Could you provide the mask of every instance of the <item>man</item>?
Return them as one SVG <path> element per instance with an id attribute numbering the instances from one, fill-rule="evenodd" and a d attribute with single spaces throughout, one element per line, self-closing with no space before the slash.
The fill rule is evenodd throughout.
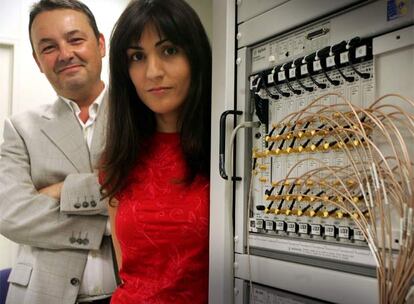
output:
<path id="1" fill-rule="evenodd" d="M 6 304 L 36 304 L 85 302 L 92 303 L 109 303 L 110 295 L 116 286 L 106 210 L 107 200 L 101 200 L 97 171 L 104 138 L 106 97 L 104 84 L 100 78 L 102 58 L 105 54 L 105 43 L 103 35 L 99 33 L 93 15 L 85 5 L 75 0 L 41 0 L 32 7 L 29 24 L 29 32 L 34 58 L 40 70 L 47 78 L 59 96 L 55 103 L 36 110 L 16 115 L 5 122 L 4 142 L 1 148 L 0 169 L 0 233 L 20 245 L 17 261 L 9 277 L 10 285 Z"/>

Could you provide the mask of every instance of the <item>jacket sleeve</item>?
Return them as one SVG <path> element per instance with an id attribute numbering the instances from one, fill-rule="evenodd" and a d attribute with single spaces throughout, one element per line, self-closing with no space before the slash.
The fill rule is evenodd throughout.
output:
<path id="1" fill-rule="evenodd" d="M 89 215 L 100 214 L 107 215 L 107 198 L 101 200 L 100 187 L 97 174 L 89 173 L 81 173 L 77 174 L 69 174 L 66 178 L 64 182 L 60 199 L 60 204 L 61 212 L 68 214 Z"/>
<path id="2" fill-rule="evenodd" d="M 14 242 L 47 249 L 99 249 L 107 221 L 107 216 L 101 215 L 70 215 L 60 211 L 60 201 L 39 193 L 34 187 L 31 176 L 30 156 L 24 141 L 15 128 L 10 120 L 6 119 L 4 129 L 4 142 L 1 147 L 0 170 L 0 233 Z"/>

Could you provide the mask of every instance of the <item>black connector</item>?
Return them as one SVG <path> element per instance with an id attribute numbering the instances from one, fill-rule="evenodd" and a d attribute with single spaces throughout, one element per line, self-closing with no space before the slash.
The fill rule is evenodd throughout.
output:
<path id="1" fill-rule="evenodd" d="M 270 189 L 265 190 L 265 195 L 271 195 L 272 191 L 273 193 L 274 187 L 273 187 Z"/>
<path id="2" fill-rule="evenodd" d="M 262 99 L 258 94 L 254 94 L 255 106 L 256 114 L 259 120 L 262 124 L 268 125 L 269 115 L 269 101 L 266 99 Z"/>
<path id="3" fill-rule="evenodd" d="M 275 72 L 276 68 L 275 70 L 274 68 L 273 73 L 274 87 L 278 93 L 284 97 L 290 97 L 290 93 L 282 91 L 278 86 L 276 79 L 278 79 L 275 76 Z M 278 71 L 280 69 L 279 67 Z"/>

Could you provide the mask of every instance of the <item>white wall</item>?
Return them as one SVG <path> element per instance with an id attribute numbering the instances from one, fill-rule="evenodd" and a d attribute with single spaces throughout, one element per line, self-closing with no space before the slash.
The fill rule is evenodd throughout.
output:
<path id="1" fill-rule="evenodd" d="M 212 0 L 186 0 L 186 2 L 192 6 L 199 16 L 208 35 L 210 39 L 210 43 L 212 40 Z"/>

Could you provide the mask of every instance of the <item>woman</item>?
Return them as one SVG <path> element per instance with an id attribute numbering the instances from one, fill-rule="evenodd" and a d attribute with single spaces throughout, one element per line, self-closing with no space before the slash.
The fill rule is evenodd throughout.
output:
<path id="1" fill-rule="evenodd" d="M 209 205 L 211 52 L 207 36 L 196 13 L 182 0 L 139 0 L 131 2 L 120 17 L 112 34 L 110 49 L 109 123 L 102 178 L 103 188 L 112 199 L 109 209 L 113 236 L 122 283 L 112 296 L 112 303 L 207 303 L 208 291 L 208 239 Z"/>

